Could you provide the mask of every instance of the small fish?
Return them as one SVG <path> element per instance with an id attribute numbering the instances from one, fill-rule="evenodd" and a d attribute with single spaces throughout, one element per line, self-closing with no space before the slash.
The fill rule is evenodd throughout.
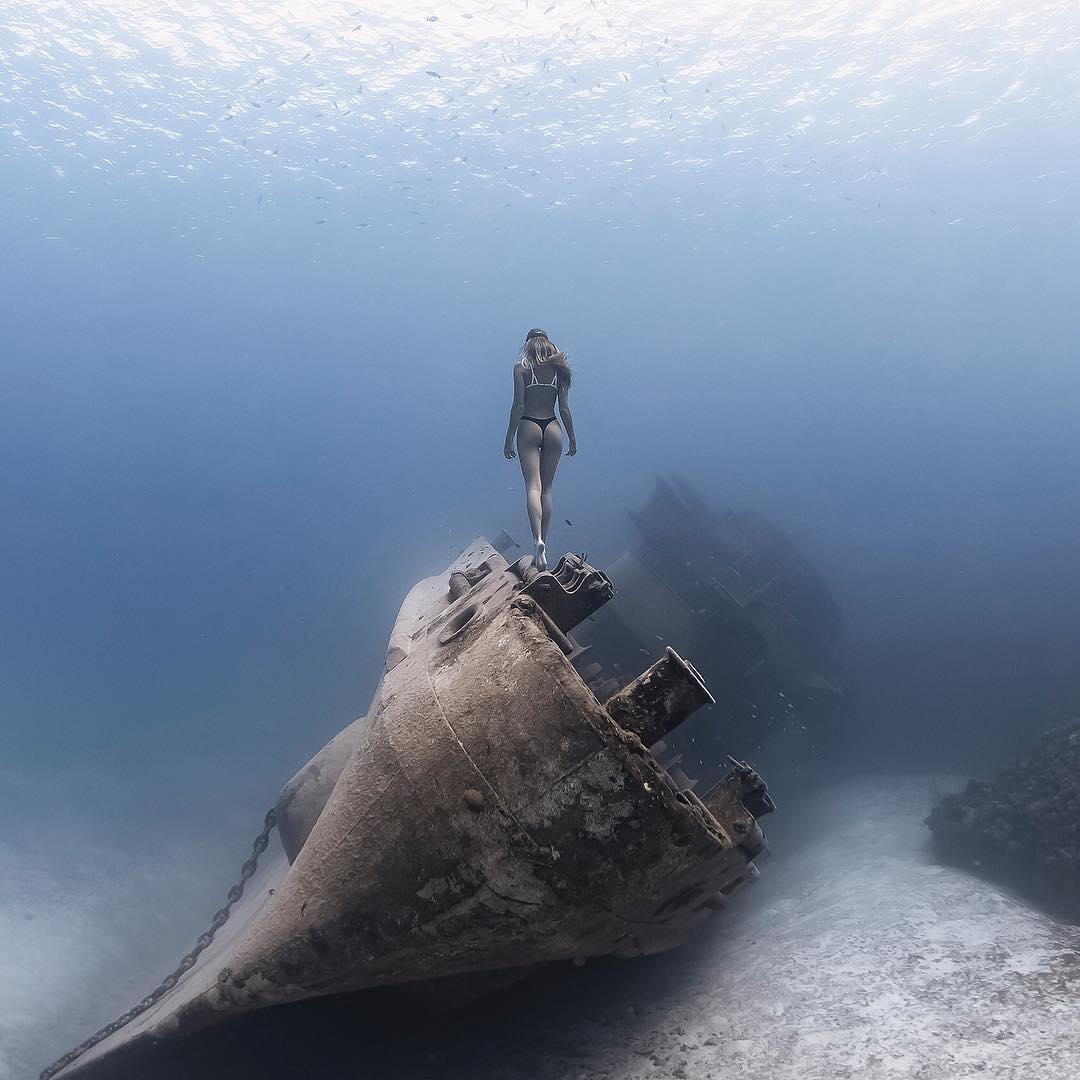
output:
<path id="1" fill-rule="evenodd" d="M 426 16 L 426 21 L 433 23 L 438 21 L 438 15 L 432 15 L 427 17 Z"/>
<path id="2" fill-rule="evenodd" d="M 564 519 L 567 525 L 572 527 L 573 523 L 570 519 L 566 518 L 567 519 Z"/>
<path id="3" fill-rule="evenodd" d="M 469 20 L 473 19 L 474 16 L 471 14 L 463 13 L 462 17 Z"/>
<path id="4" fill-rule="evenodd" d="M 316 222 L 317 225 L 319 225 L 327 223 L 327 219 L 323 218 L 324 219 L 318 219 Z"/>
<path id="5" fill-rule="evenodd" d="M 433 70 L 426 70 L 425 72 L 427 75 L 437 79 L 441 79 L 443 77 L 439 73 Z"/>

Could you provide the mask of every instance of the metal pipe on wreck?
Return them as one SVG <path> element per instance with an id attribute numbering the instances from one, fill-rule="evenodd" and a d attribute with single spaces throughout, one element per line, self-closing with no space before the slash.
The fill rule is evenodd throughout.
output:
<path id="1" fill-rule="evenodd" d="M 645 671 L 606 701 L 603 706 L 619 726 L 637 735 L 646 746 L 651 746 L 703 705 L 715 702 L 698 671 L 668 645 L 664 655 Z"/>
<path id="2" fill-rule="evenodd" d="M 575 649 L 574 643 L 562 632 L 540 604 L 528 595 L 518 595 L 512 602 L 512 604 L 528 611 L 536 613 L 542 620 L 549 634 L 564 654 L 568 656 L 574 653 Z"/>

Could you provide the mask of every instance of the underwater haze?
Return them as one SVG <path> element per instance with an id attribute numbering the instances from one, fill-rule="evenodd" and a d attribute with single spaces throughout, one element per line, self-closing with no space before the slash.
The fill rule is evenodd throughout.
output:
<path id="1" fill-rule="evenodd" d="M 715 506 L 753 507 L 783 525 L 830 585 L 843 617 L 842 652 L 855 703 L 786 783 L 812 786 L 817 775 L 989 770 L 1080 709 L 1080 367 L 1076 304 L 1080 219 L 1080 9 L 1075 2 L 882 2 L 523 0 L 403 3 L 0 1 L 0 359 L 0 778 L 0 1080 L 22 1080 L 139 997 L 204 928 L 282 782 L 369 703 L 398 603 L 415 580 L 441 570 L 478 533 L 529 542 L 519 465 L 502 457 L 515 357 L 528 328 L 541 325 L 570 357 L 579 452 L 559 465 L 550 552 L 584 551 L 601 569 L 634 541 L 628 517 L 662 472 L 679 471 Z"/>

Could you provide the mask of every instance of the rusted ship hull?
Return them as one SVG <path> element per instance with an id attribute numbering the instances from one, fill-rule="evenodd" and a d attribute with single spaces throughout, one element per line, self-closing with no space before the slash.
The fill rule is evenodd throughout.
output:
<path id="1" fill-rule="evenodd" d="M 754 771 L 738 763 L 704 799 L 679 789 L 646 746 L 710 698 L 696 671 L 670 648 L 652 668 L 602 705 L 570 662 L 577 650 L 569 632 L 613 593 L 605 575 L 570 555 L 552 573 L 536 574 L 525 559 L 511 567 L 488 543 L 477 540 L 445 573 L 414 586 L 395 623 L 382 680 L 367 715 L 344 731 L 288 783 L 277 805 L 285 857 L 260 875 L 220 939 L 158 1004 L 58 1074 L 106 1075 L 108 1061 L 251 1010 L 328 994 L 500 972 L 517 973 L 549 962 L 605 955 L 633 957 L 672 947 L 754 872 L 751 861 L 763 843 L 756 817 L 772 807 Z"/>

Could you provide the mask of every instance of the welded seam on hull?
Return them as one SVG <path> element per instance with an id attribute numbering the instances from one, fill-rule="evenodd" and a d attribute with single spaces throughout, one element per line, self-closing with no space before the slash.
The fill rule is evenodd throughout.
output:
<path id="1" fill-rule="evenodd" d="M 494 787 L 469 753 L 458 734 L 448 719 L 442 705 L 430 672 L 429 661 L 431 645 L 429 636 L 423 656 L 424 673 L 428 681 L 432 696 L 438 706 L 441 718 L 469 762 L 491 792 L 494 800 L 507 816 L 512 820 L 519 831 L 536 850 L 542 850 L 542 846 L 538 844 L 502 800 Z"/>
<path id="2" fill-rule="evenodd" d="M 672 809 L 697 809 L 700 825 L 726 848 L 731 842 L 722 825 L 713 823 L 714 816 L 697 796 L 693 796 L 693 805 L 678 799 L 681 794 L 674 780 L 655 757 L 649 747 L 640 742 L 636 735 L 621 728 L 598 700 L 593 697 L 596 702 L 598 715 L 595 719 L 588 709 L 582 708 L 582 715 L 605 740 L 605 744 L 585 758 L 573 764 L 552 780 L 544 791 L 522 807 L 524 811 L 533 808 L 550 794 L 552 790 L 569 777 L 582 770 L 595 760 L 611 750 L 605 738 L 614 730 L 616 742 L 628 759 L 632 756 L 644 762 L 664 790 L 665 797 Z M 641 746 L 641 751 L 626 742 L 628 736 Z M 569 669 L 577 675 L 571 664 Z M 586 684 L 579 679 L 587 691 Z"/>

